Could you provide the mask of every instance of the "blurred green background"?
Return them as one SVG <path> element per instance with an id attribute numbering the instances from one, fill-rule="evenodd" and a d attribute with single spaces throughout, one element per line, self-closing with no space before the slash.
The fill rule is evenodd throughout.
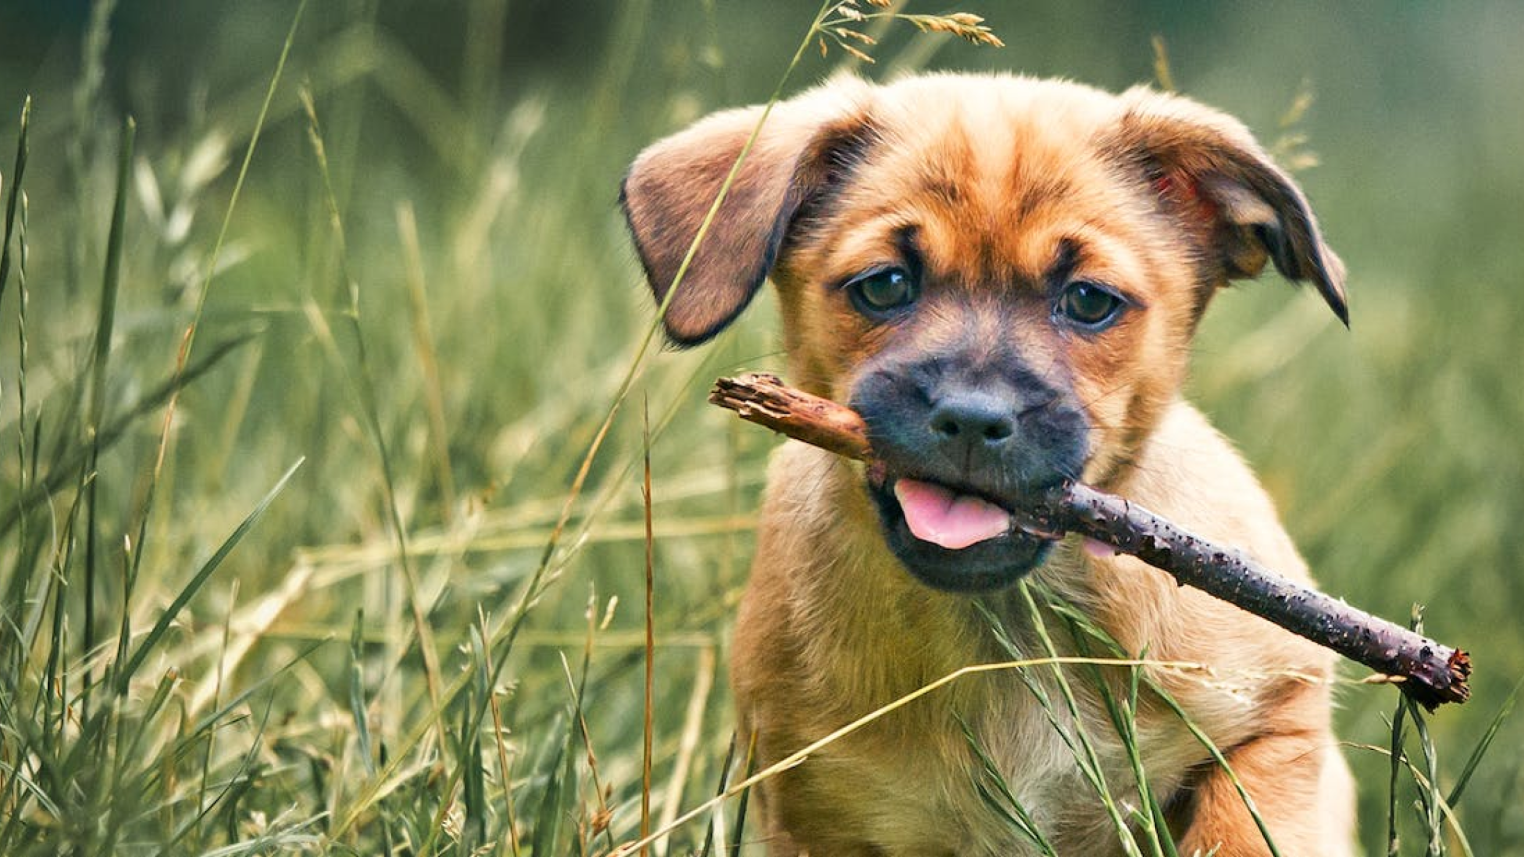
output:
<path id="1" fill-rule="evenodd" d="M 213 770 L 257 770 L 248 791 L 216 808 L 220 826 L 183 841 L 207 847 L 281 830 L 312 836 L 354 818 L 328 845 L 369 853 L 449 815 L 436 764 L 471 752 L 408 739 L 432 711 L 391 516 L 402 519 L 442 673 L 448 682 L 476 663 L 469 627 L 513 616 L 577 470 L 653 315 L 615 203 L 622 170 L 643 145 L 714 109 L 767 98 L 815 14 L 814 4 L 683 0 L 571 3 L 548 0 L 322 0 L 305 10 L 207 293 L 196 357 L 242 342 L 187 388 L 150 507 L 162 409 L 136 416 L 98 464 L 96 640 L 113 639 L 124 610 L 140 634 L 295 460 L 307 458 L 294 480 L 183 613 L 143 677 L 178 670 L 174 704 L 196 716 L 319 643 L 229 720 L 206 755 Z M 1352 329 L 1344 331 L 1315 298 L 1268 277 L 1220 297 L 1199 337 L 1192 395 L 1257 467 L 1325 590 L 1389 618 L 1425 603 L 1430 634 L 1473 651 L 1475 699 L 1429 723 L 1450 782 L 1524 669 L 1524 381 L 1519 374 L 1524 318 L 1524 5 L 1516 3 L 967 2 L 1008 45 L 998 51 L 893 25 L 860 72 L 877 78 L 925 67 L 1022 71 L 1118 89 L 1154 79 L 1153 35 L 1163 37 L 1176 86 L 1243 119 L 1267 144 L 1298 133 L 1319 163 L 1298 173 L 1330 242 L 1348 265 Z M 0 302 L 0 450 L 26 434 L 42 475 L 80 447 L 79 401 L 98 314 L 120 125 L 129 113 L 137 124 L 108 389 L 108 414 L 127 414 L 170 375 L 296 2 L 14 0 L 0 5 L 0 167 L 8 193 L 22 98 L 33 97 L 28 191 L 27 411 L 18 422 L 17 282 Z M 779 365 L 772 305 L 764 300 L 713 348 L 655 354 L 613 424 L 498 687 L 521 829 L 569 800 L 566 841 L 629 839 L 638 826 L 643 550 L 639 537 L 642 410 L 648 407 L 655 436 L 657 812 L 712 795 L 731 732 L 723 664 L 768 439 L 701 404 L 714 374 Z M 1524 721 L 1513 717 L 1477 770 L 1458 813 L 1475 854 L 1524 854 Z M 0 591 L 44 568 L 70 580 L 65 656 L 84 669 L 78 554 L 59 560 L 76 481 L 72 475 L 0 540 Z M 1340 733 L 1354 745 L 1387 743 L 1394 691 L 1354 686 L 1341 692 Z M 1353 745 L 1367 849 L 1384 849 L 1387 759 Z M 185 787 L 157 781 L 127 827 L 139 841 L 187 818 Z M 377 792 L 354 735 L 354 687 L 376 740 L 414 757 Z M 306 86 L 317 108 L 344 236 L 336 240 L 298 91 Z M 569 731 L 565 714 L 588 633 L 596 639 L 584 690 L 587 734 Z M 794 93 L 849 62 L 810 50 L 787 85 Z M 140 577 L 125 595 L 122 535 L 136 533 L 148 509 Z M 144 765 L 164 764 L 176 727 L 165 719 L 135 748 Z M 484 841 L 505 848 L 507 805 L 477 803 Z M 12 690 L 38 681 L 24 654 L 5 658 Z M 0 457 L 6 507 L 23 479 L 17 455 Z M 103 795 L 60 787 L 54 798 L 87 813 Z M 609 787 L 610 833 L 595 834 L 600 785 Z M 1302 91 L 1315 97 L 1293 128 L 1281 120 Z M 674 836 L 676 848 L 697 847 L 705 828 L 696 822 Z M 589 631 L 585 605 L 600 616 L 618 595 L 609 625 Z M 350 324 L 350 282 L 358 289 L 358 325 Z M 94 834 L 49 821 L 81 843 Z M 447 841 L 473 841 L 445 823 Z"/>

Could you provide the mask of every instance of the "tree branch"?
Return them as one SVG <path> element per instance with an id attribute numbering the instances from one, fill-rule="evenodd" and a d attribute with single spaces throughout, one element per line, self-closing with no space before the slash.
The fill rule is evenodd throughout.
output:
<path id="1" fill-rule="evenodd" d="M 1471 667 L 1468 655 L 1275 574 L 1237 550 L 1209 542 L 1128 501 L 1079 483 L 1069 483 L 1041 496 L 1021 499 L 1025 508 L 1013 510 L 1019 526 L 1047 538 L 1073 532 L 1104 543 L 1173 575 L 1180 584 L 1192 586 L 1390 677 L 1407 695 L 1431 710 L 1445 702 L 1466 702 Z M 744 419 L 837 454 L 871 463 L 873 458 L 864 421 L 847 406 L 784 386 L 776 376 L 754 373 L 717 381 L 708 401 L 734 411 Z"/>

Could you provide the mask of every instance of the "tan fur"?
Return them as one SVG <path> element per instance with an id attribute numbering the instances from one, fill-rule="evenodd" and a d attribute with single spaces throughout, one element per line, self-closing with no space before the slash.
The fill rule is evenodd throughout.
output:
<path id="1" fill-rule="evenodd" d="M 1342 317 L 1342 267 L 1323 244 L 1303 197 L 1235 121 L 1187 100 L 1136 89 L 1118 97 L 1073 84 L 1006 77 L 929 76 L 880 87 L 842 80 L 777 107 L 737 181 L 742 197 L 712 225 L 717 250 L 701 250 L 672 303 L 668 329 L 681 342 L 702 341 L 740 311 L 767 273 L 778 286 L 792 381 L 845 401 L 860 368 L 891 340 L 931 348 L 959 336 L 975 343 L 1008 342 L 1074 390 L 1093 426 L 1085 477 L 1304 583 L 1310 579 L 1265 492 L 1235 452 L 1179 394 L 1191 335 L 1212 291 L 1273 261 L 1288 277 L 1310 280 Z M 732 675 L 743 731 L 756 730 L 761 764 L 772 762 L 865 713 L 966 665 L 1005 659 L 971 597 L 931 590 L 907 573 L 887 547 L 857 466 L 792 441 L 772 461 L 752 575 L 735 634 Z M 961 725 L 970 727 L 1060 855 L 1118 855 L 1117 835 L 1070 753 L 1018 676 L 1007 672 L 966 678 L 826 748 L 760 788 L 772 855 L 1017 855 L 1035 852 L 989 809 L 976 790 L 977 765 Z M 1352 841 L 1352 787 L 1330 732 L 1328 688 L 1319 681 L 1333 672 L 1332 655 L 1127 557 L 1095 559 L 1071 537 L 1035 572 L 1130 650 L 1157 659 L 1210 663 L 1218 679 L 1160 671 L 1155 676 L 1226 753 L 1285 855 L 1347 855 Z M 663 296 L 759 110 L 719 114 L 643 153 L 625 184 L 625 206 L 653 287 Z M 1151 787 L 1172 806 L 1182 854 L 1257 855 L 1268 853 L 1236 790 L 1177 718 L 1157 700 L 1142 700 L 1138 727 Z M 902 327 L 869 323 L 832 284 L 896 257 L 895 230 L 908 225 L 942 288 Z M 1052 325 L 1045 282 L 1065 241 L 1078 248 L 1078 272 L 1122 287 L 1145 308 L 1096 338 L 1071 336 Z M 1082 690 L 1081 715 L 1115 794 L 1136 790 L 1129 762 L 1098 696 Z M 982 597 L 1019 636 L 1028 621 L 1016 594 Z"/>

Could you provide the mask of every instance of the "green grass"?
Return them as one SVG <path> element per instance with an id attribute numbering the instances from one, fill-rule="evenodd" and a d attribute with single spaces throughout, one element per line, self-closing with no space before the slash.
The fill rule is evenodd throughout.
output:
<path id="1" fill-rule="evenodd" d="M 778 338 L 767 298 L 712 347 L 662 352 L 651 338 L 653 314 L 614 202 L 621 172 L 641 146 L 710 110 L 796 91 L 849 61 L 836 38 L 822 61 L 808 35 L 816 4 L 626 3 L 605 7 L 475 0 L 424 7 L 397 3 L 185 3 L 96 5 L 90 16 L 0 18 L 0 47 L 26 23 L 38 36 L 0 54 L 0 333 L 0 733 L 0 854 L 599 853 L 640 836 L 691 814 L 655 852 L 718 854 L 759 834 L 736 816 L 753 773 L 732 730 L 724 663 L 769 438 L 701 404 L 709 379 L 738 368 L 777 368 Z M 1516 378 L 1524 172 L 1512 149 L 1524 121 L 1495 105 L 1524 85 L 1524 63 L 1501 35 L 1524 26 L 1516 9 L 1384 12 L 1307 4 L 1275 19 L 1207 4 L 1176 10 L 969 3 L 1010 46 L 998 51 L 875 21 L 872 76 L 930 66 L 1021 69 L 1121 87 L 1154 76 L 1152 33 L 1164 35 L 1175 85 L 1246 118 L 1268 140 L 1307 79 L 1316 98 L 1296 126 L 1323 164 L 1302 177 L 1352 275 L 1353 333 L 1345 334 L 1306 296 L 1269 281 L 1224 295 L 1203 327 L 1192 393 L 1257 466 L 1325 589 L 1391 618 L 1424 601 L 1428 633 L 1474 652 L 1474 701 L 1430 716 L 1399 704 L 1391 687 L 1341 687 L 1340 729 L 1361 784 L 1362 839 L 1369 853 L 1433 854 L 1524 855 L 1524 724 L 1507 715 L 1524 668 L 1524 542 L 1513 523 L 1524 515 L 1524 398 Z M 1171 854 L 1150 807 L 1131 817 L 1110 793 L 1146 783 L 1138 763 L 1133 783 L 1092 782 L 1140 854 Z M 1097 666 L 1038 659 L 1021 666 L 1061 720 L 1068 682 L 1094 681 Z M 1110 659 L 1123 655 L 1037 592 L 1032 612 Z M 1126 736 L 1147 673 L 1123 663 L 1131 684 L 1105 698 L 1114 728 Z M 1019 828 L 1025 813 L 992 770 L 982 793 Z M 646 589 L 644 462 L 649 453 L 653 588 Z M 655 636 L 648 707 L 645 668 L 647 594 Z M 651 723 L 649 787 L 643 785 L 647 712 Z"/>

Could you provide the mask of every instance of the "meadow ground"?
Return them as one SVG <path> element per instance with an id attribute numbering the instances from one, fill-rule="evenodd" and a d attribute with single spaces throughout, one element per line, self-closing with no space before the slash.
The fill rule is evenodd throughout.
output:
<path id="1" fill-rule="evenodd" d="M 654 826 L 706 801 L 720 785 L 732 728 L 724 663 L 769 437 L 701 403 L 714 375 L 779 365 L 775 317 L 766 298 L 714 346 L 688 353 L 643 348 L 653 317 L 614 199 L 623 168 L 643 145 L 714 108 L 767 99 L 808 31 L 816 6 L 702 0 L 373 2 L 244 2 L 76 2 L 0 8 L 0 202 L 10 203 L 0 288 L 0 853 L 600 853 L 639 836 L 644 792 Z M 1474 700 L 1433 715 L 1395 780 L 1387 753 L 1398 694 L 1347 666 L 1338 723 L 1361 786 L 1362 837 L 1369 854 L 1385 853 L 1394 817 L 1403 854 L 1524 855 L 1524 718 L 1497 718 L 1524 671 L 1524 382 L 1519 377 L 1524 257 L 1523 7 L 1501 1 L 1450 5 L 969 3 L 1008 45 L 1001 50 L 887 25 L 871 66 L 810 47 L 783 86 L 794 93 L 843 65 L 877 78 L 919 68 L 1011 69 L 1119 88 L 1155 78 L 1153 35 L 1163 38 L 1175 87 L 1238 115 L 1298 165 L 1330 240 L 1349 266 L 1353 329 L 1343 331 L 1315 298 L 1268 277 L 1220 297 L 1199 338 L 1191 394 L 1257 467 L 1325 590 L 1391 618 L 1424 603 L 1428 632 L 1474 653 Z M 654 504 L 652 773 L 642 786 L 646 587 L 641 481 L 647 419 Z M 737 832 L 735 799 L 679 828 L 657 850 L 721 853 Z M 581 469 L 621 391 L 627 391 L 595 456 Z M 26 163 L 15 161 L 27 95 Z M 1497 722 L 1496 740 L 1475 765 L 1473 751 Z M 1460 797 L 1449 820 L 1434 796 Z"/>

